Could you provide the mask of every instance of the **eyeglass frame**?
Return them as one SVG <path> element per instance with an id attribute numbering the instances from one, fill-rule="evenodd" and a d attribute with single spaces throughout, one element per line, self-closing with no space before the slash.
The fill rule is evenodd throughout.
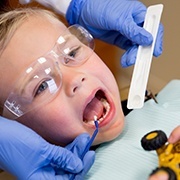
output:
<path id="1" fill-rule="evenodd" d="M 31 64 L 33 65 L 33 66 L 30 65 L 23 74 L 27 74 L 28 69 L 34 67 L 34 66 L 39 60 L 40 62 L 44 59 L 42 58 L 46 59 L 46 56 L 51 55 L 54 57 L 52 62 L 57 66 L 57 70 L 61 79 L 62 79 L 62 74 L 59 67 L 59 62 L 66 66 L 79 66 L 86 62 L 93 52 L 94 50 L 95 45 L 93 36 L 84 28 L 81 26 L 76 24 L 67 28 L 67 29 L 63 35 L 60 35 L 55 44 L 53 48 L 45 55 L 39 58 Z M 58 46 L 66 41 L 63 42 L 63 39 L 68 34 L 73 36 L 78 39 L 81 44 L 86 45 L 83 47 L 88 47 L 88 50 L 91 50 L 91 53 L 84 59 L 80 62 L 70 65 L 64 61 L 65 60 L 72 60 L 72 58 L 69 58 L 67 53 L 69 53 L 67 50 L 63 52 L 58 49 Z M 22 105 L 18 103 L 14 100 L 11 98 L 15 96 L 14 90 L 15 92 L 16 90 L 16 84 L 18 84 L 18 80 L 20 81 L 21 78 L 19 78 L 15 83 L 15 87 L 10 93 L 8 97 L 4 103 L 3 114 L 3 116 L 8 117 L 6 118 L 16 119 L 20 117 L 26 113 L 40 106 L 40 105 L 44 103 L 41 103 L 31 109 L 24 112 L 20 109 Z M 56 90 L 52 91 L 53 96 L 60 88 L 61 88 L 62 84 L 60 84 Z M 79 35 L 77 33 L 79 30 L 80 34 Z M 82 40 L 86 40 L 86 43 L 84 42 Z M 62 62 L 62 56 L 63 58 L 64 59 Z M 73 60 L 76 60 L 74 57 Z M 59 50 L 60 52 L 57 51 Z"/>

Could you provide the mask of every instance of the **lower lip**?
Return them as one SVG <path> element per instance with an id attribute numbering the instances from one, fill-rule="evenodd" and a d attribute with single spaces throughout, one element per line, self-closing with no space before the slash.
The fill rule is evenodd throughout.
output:
<path id="1" fill-rule="evenodd" d="M 107 114 L 105 119 L 104 120 L 100 122 L 98 120 L 98 127 L 100 128 L 104 127 L 110 123 L 113 119 L 115 113 L 115 109 L 114 104 L 110 103 L 110 109 L 108 114 Z M 90 125 L 92 124 L 85 123 L 86 125 L 87 127 L 87 125 L 92 128 L 94 129 L 95 127 L 96 129 L 95 125 Z"/>
<path id="2" fill-rule="evenodd" d="M 109 105 L 110 103 L 110 108 L 109 112 L 106 116 L 106 117 L 103 121 L 99 122 L 98 120 L 98 127 L 101 128 L 107 126 L 113 119 L 115 112 L 115 107 L 113 102 L 108 99 Z M 90 124 L 86 123 L 85 122 L 86 126 L 88 126 L 94 129 L 96 128 L 95 125 Z"/>

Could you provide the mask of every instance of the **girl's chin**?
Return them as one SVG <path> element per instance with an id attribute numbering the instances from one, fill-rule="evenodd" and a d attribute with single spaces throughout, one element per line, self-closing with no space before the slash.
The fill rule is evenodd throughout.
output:
<path id="1" fill-rule="evenodd" d="M 93 145 L 98 145 L 102 143 L 109 142 L 115 139 L 121 134 L 122 130 L 121 128 L 121 130 L 116 132 L 108 133 L 104 135 L 103 133 L 103 135 L 99 134 L 99 135 L 95 141 L 94 141 Z"/>
<path id="2" fill-rule="evenodd" d="M 124 126 L 124 119 L 122 119 L 122 120 L 114 124 L 113 127 L 110 128 L 103 133 L 99 133 L 97 137 L 97 139 L 94 144 L 97 144 L 95 145 L 102 143 L 111 141 L 115 139 L 122 133 Z"/>

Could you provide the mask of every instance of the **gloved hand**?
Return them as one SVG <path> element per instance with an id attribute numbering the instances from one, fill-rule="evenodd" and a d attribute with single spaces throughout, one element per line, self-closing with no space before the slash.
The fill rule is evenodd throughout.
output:
<path id="1" fill-rule="evenodd" d="M 121 63 L 123 67 L 129 66 L 135 63 L 138 45 L 146 46 L 151 44 L 153 40 L 152 35 L 142 28 L 146 12 L 146 7 L 140 2 L 136 0 L 91 0 L 72 0 L 66 14 L 66 18 L 69 24 L 79 24 L 86 28 L 94 37 L 102 40 L 108 43 L 113 44 L 126 50 L 123 56 L 122 55 Z M 162 48 L 163 28 L 162 23 L 159 27 L 159 29 L 155 45 L 154 56 L 159 56 L 162 52 Z"/>
<path id="2" fill-rule="evenodd" d="M 65 171 L 58 169 L 56 170 L 56 174 L 64 174 L 64 179 L 72 180 L 77 179 L 77 180 L 84 179 L 83 177 L 85 176 L 91 167 L 94 162 L 94 151 L 89 151 L 83 158 L 82 155 L 86 147 L 86 146 L 90 139 L 89 135 L 84 133 L 84 134 L 79 135 L 72 143 L 65 147 L 67 149 L 72 152 L 84 162 L 84 166 L 83 171 L 82 171 L 78 174 L 74 176 L 74 174 L 69 174 L 65 173 Z"/>
<path id="3" fill-rule="evenodd" d="M 84 174 L 87 172 L 94 161 L 94 152 L 90 151 L 84 156 L 83 162 L 74 154 L 67 149 L 71 148 L 63 148 L 50 144 L 33 131 L 21 124 L 15 121 L 8 120 L 4 118 L 0 117 L 0 168 L 11 173 L 13 175 L 22 180 L 27 179 L 39 179 L 48 180 L 62 179 L 69 180 L 68 176 L 72 176 L 71 172 L 72 173 L 82 173 L 76 175 L 83 178 Z M 72 142 L 74 149 L 79 148 L 82 142 L 82 147 L 84 147 L 88 140 L 87 135 L 82 135 L 76 139 Z M 62 174 L 56 174 L 56 169 L 62 169 L 66 171 Z M 89 161 L 91 162 L 89 165 Z M 84 168 L 82 172 L 81 171 Z"/>

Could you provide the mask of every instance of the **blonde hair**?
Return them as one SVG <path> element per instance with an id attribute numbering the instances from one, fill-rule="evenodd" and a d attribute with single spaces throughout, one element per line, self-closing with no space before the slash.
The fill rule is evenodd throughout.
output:
<path id="1" fill-rule="evenodd" d="M 44 9 L 38 8 L 34 8 L 30 7 L 32 8 L 20 8 L 16 9 L 0 14 L 0 55 L 2 52 L 6 47 L 8 43 L 17 29 L 31 16 L 35 16 L 42 17 L 48 19 L 53 23 L 58 23 L 60 22 L 58 18 L 55 14 L 50 11 Z"/>

